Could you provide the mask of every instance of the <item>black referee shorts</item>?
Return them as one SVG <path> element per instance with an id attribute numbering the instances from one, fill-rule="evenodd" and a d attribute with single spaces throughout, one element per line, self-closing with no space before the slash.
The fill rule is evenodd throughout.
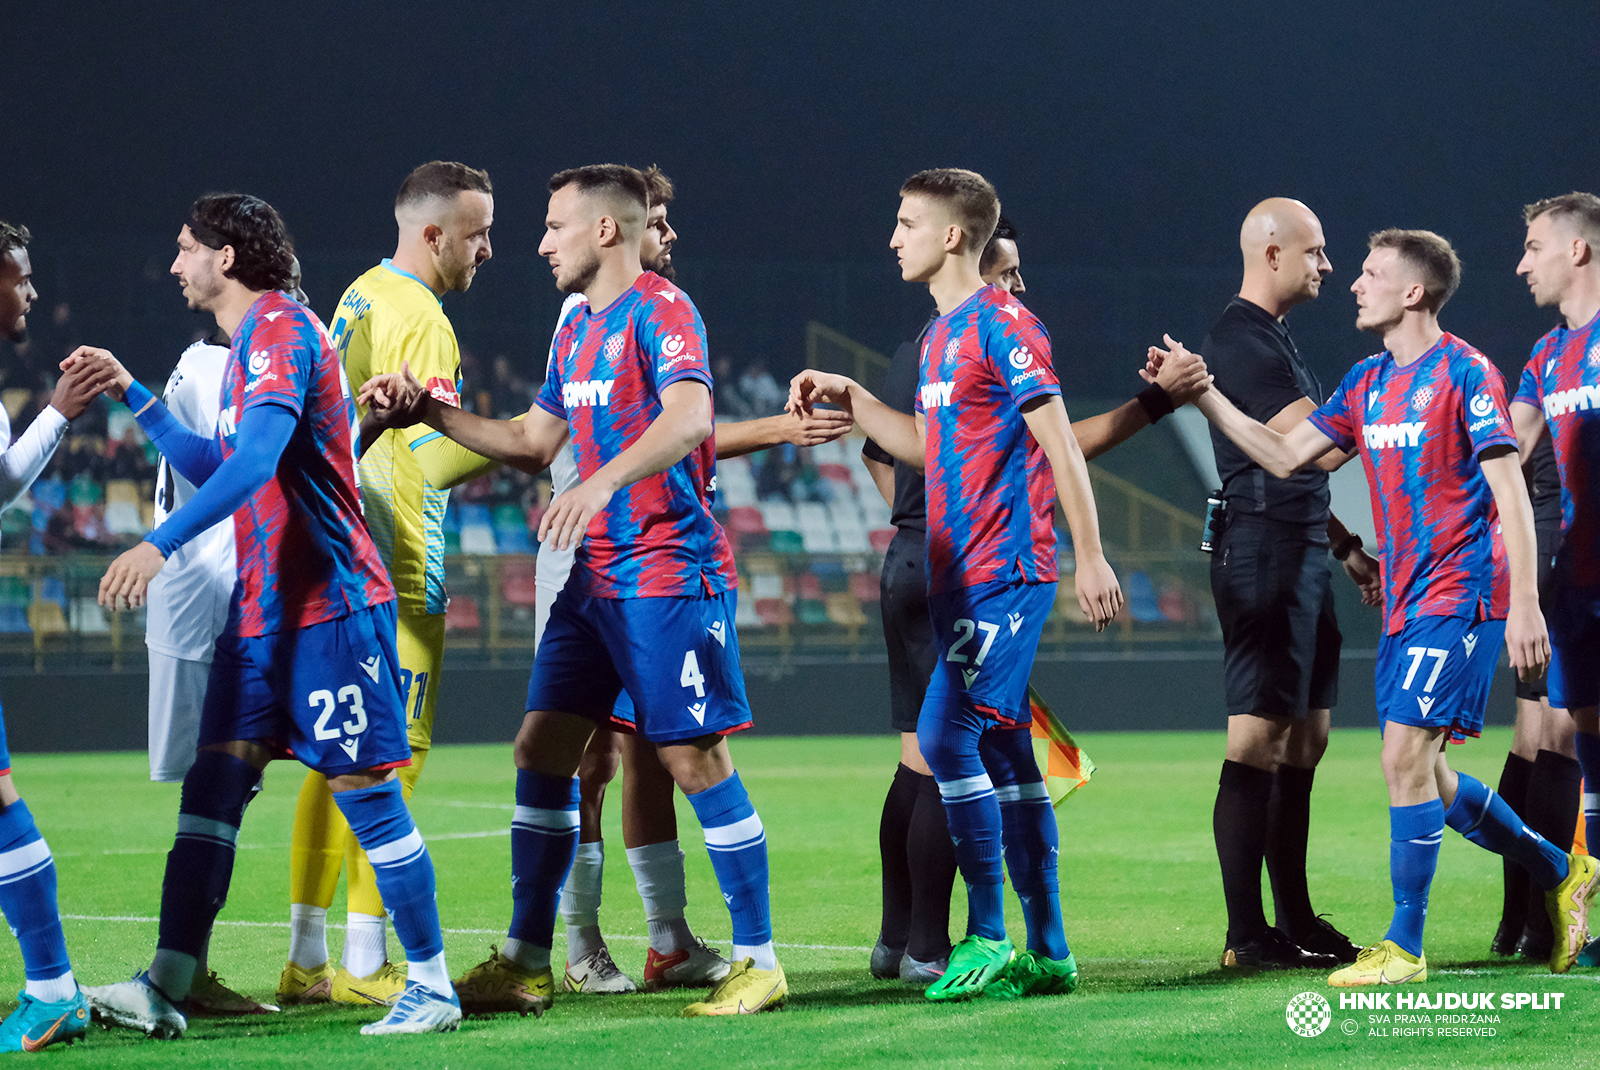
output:
<path id="1" fill-rule="evenodd" d="M 1561 545 L 1561 531 L 1559 526 L 1537 526 L 1535 531 L 1537 555 L 1537 579 L 1542 613 L 1548 618 L 1552 611 L 1552 602 L 1554 590 L 1552 579 L 1554 559 Z M 1516 680 L 1516 695 L 1518 699 L 1537 701 L 1547 696 L 1548 692 L 1546 676 L 1542 675 L 1535 680 L 1526 683 L 1517 675 Z"/>
<path id="2" fill-rule="evenodd" d="M 937 658 L 928 606 L 928 588 L 925 560 L 926 537 L 924 532 L 901 527 L 897 532 L 886 553 L 880 583 L 882 616 L 888 654 L 890 685 L 891 725 L 898 732 L 915 732 L 919 715 Z"/>
<path id="3" fill-rule="evenodd" d="M 1337 701 L 1338 668 L 1342 638 L 1336 620 L 1326 542 L 1315 539 L 1315 529 L 1273 523 L 1246 516 L 1234 516 L 1220 536 L 1211 561 L 1212 588 L 1224 639 L 1226 705 L 1229 716 L 1254 713 L 1304 718 L 1309 710 L 1331 708 Z"/>

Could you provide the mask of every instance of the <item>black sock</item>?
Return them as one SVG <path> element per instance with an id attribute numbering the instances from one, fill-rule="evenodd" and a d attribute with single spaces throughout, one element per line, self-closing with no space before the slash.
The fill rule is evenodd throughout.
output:
<path id="1" fill-rule="evenodd" d="M 1268 809 L 1265 849 L 1265 862 L 1271 883 L 1277 927 L 1293 936 L 1309 932 L 1316 925 L 1316 916 L 1309 898 L 1306 865 L 1311 793 L 1316 770 L 1282 764 L 1276 771 Z"/>
<path id="2" fill-rule="evenodd" d="M 882 907 L 881 940 L 891 948 L 905 948 L 909 929 L 912 903 L 912 879 L 907 863 L 907 842 L 921 775 L 903 764 L 899 764 L 884 803 L 879 832 L 882 873 Z"/>
<path id="3" fill-rule="evenodd" d="M 953 842 L 950 837 L 945 807 L 934 776 L 923 776 L 920 782 L 906 848 L 912 888 L 912 908 L 907 954 L 918 961 L 927 962 L 945 958 L 951 947 L 949 936 L 951 894 L 957 869 Z"/>
<path id="4" fill-rule="evenodd" d="M 1274 776 L 1269 772 L 1229 760 L 1224 760 L 1213 817 L 1213 831 L 1222 874 L 1223 887 L 1228 916 L 1227 946 L 1231 947 L 1257 939 L 1267 928 L 1261 897 L 1261 871 L 1265 853 L 1267 816 Z"/>
<path id="5" fill-rule="evenodd" d="M 1509 932 L 1514 943 L 1526 922 L 1531 883 L 1524 869 L 1508 856 L 1503 858 L 1503 904 L 1500 926 Z M 1526 819 L 1527 796 L 1534 763 L 1514 753 L 1508 753 L 1496 791 L 1519 817 Z M 1542 905 L 1538 913 L 1543 917 L 1544 911 Z"/>
<path id="6" fill-rule="evenodd" d="M 1565 852 L 1571 853 L 1580 804 L 1582 774 L 1578 761 L 1553 751 L 1541 750 L 1536 755 L 1527 784 L 1526 809 L 1518 811 L 1528 826 Z M 1530 880 L 1526 901 L 1525 930 L 1532 930 L 1538 937 L 1540 947 L 1553 940 L 1543 889 Z"/>

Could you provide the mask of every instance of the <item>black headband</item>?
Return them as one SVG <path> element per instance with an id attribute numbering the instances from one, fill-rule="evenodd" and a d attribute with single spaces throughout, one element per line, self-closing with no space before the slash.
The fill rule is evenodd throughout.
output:
<path id="1" fill-rule="evenodd" d="M 237 245 L 235 241 L 199 220 L 192 212 L 186 223 L 195 239 L 204 245 L 218 251 L 226 245 Z"/>

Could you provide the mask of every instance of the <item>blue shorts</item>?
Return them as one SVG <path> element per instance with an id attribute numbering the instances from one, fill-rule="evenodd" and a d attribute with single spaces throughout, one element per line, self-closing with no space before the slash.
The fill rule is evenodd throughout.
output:
<path id="1" fill-rule="evenodd" d="M 1547 675 L 1548 701 L 1551 706 L 1571 710 L 1600 705 L 1600 611 L 1594 591 L 1583 592 L 1557 586 L 1548 620 L 1552 654 L 1552 662 Z"/>
<path id="2" fill-rule="evenodd" d="M 1504 644 L 1505 620 L 1474 622 L 1465 618 L 1428 616 L 1412 619 L 1398 635 L 1386 635 L 1380 640 L 1375 677 L 1379 727 L 1390 721 L 1419 727 L 1448 729 L 1453 740 L 1481 735 L 1491 682 Z"/>
<path id="3" fill-rule="evenodd" d="M 734 626 L 737 591 L 704 597 L 599 598 L 576 593 L 569 585 L 555 598 L 529 681 L 527 709 L 571 713 L 589 717 L 602 726 L 635 733 L 656 743 L 680 742 L 713 734 L 729 734 L 752 725 L 740 662 L 737 632 Z M 625 692 L 630 702 L 617 700 Z"/>
<path id="4" fill-rule="evenodd" d="M 1004 725 L 1029 725 L 1032 718 L 1027 693 L 1029 678 L 1042 629 L 1054 603 L 1057 587 L 1055 582 L 1033 584 L 993 581 L 929 596 L 929 610 L 937 656 L 919 721 L 951 702 Z"/>
<path id="5" fill-rule="evenodd" d="M 198 739 L 198 746 L 240 740 L 256 741 L 327 776 L 407 765 L 411 757 L 395 641 L 397 608 L 392 600 L 334 621 L 259 637 L 241 637 L 226 630 L 218 640 L 208 680 Z"/>

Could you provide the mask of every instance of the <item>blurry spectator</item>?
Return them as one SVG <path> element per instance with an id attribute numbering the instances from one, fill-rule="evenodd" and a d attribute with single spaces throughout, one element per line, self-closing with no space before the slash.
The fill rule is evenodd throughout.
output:
<path id="1" fill-rule="evenodd" d="M 503 354 L 495 358 L 493 366 L 493 416 L 498 419 L 512 419 L 526 413 L 532 405 L 533 395 L 529 384 L 516 373 L 509 358 Z"/>
<path id="2" fill-rule="evenodd" d="M 800 502 L 807 501 L 828 502 L 833 499 L 833 489 L 810 458 L 810 450 L 786 443 L 766 451 L 761 457 L 756 479 L 757 498 L 761 501 L 781 501 Z"/>
<path id="3" fill-rule="evenodd" d="M 754 411 L 749 400 L 742 392 L 733 371 L 731 360 L 725 356 L 714 357 L 712 368 L 714 387 L 714 409 L 717 417 L 735 420 L 746 420 L 761 415 Z"/>
<path id="4" fill-rule="evenodd" d="M 779 385 L 760 360 L 751 363 L 740 376 L 739 383 L 740 392 L 752 408 L 752 416 L 763 416 L 772 415 L 782 411 L 787 400 L 787 391 Z"/>

